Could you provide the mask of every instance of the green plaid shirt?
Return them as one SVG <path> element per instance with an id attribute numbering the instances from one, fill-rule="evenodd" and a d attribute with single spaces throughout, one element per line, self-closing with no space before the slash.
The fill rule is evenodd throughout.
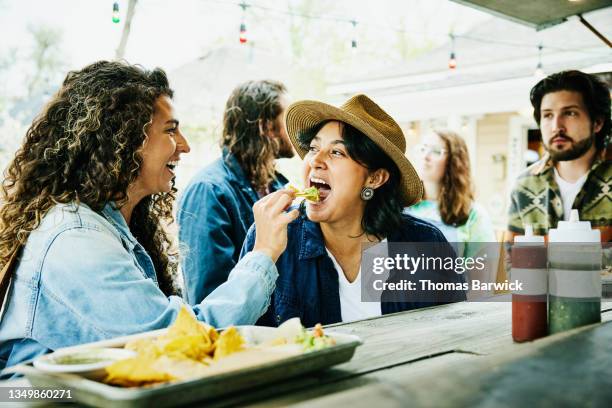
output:
<path id="1" fill-rule="evenodd" d="M 552 161 L 547 156 L 535 163 L 519 176 L 517 183 L 511 194 L 508 228 L 512 236 L 524 233 L 524 225 L 529 224 L 533 225 L 534 233 L 540 235 L 547 235 L 549 229 L 556 228 L 558 221 L 563 220 L 563 206 L 559 188 L 554 178 L 554 170 Z M 581 220 L 590 221 L 592 227 L 602 230 L 602 242 L 608 242 L 612 240 L 612 161 L 602 153 L 593 163 L 586 181 L 571 207 L 579 210 Z"/>

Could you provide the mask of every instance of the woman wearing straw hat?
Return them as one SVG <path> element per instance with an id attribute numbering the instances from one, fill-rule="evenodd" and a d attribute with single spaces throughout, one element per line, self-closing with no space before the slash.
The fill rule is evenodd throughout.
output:
<path id="1" fill-rule="evenodd" d="M 300 205 L 301 215 L 288 226 L 288 247 L 277 261 L 279 276 L 268 312 L 260 319 L 259 324 L 277 325 L 292 317 L 300 317 L 305 326 L 355 320 L 441 303 L 466 299 L 462 289 L 424 295 L 418 288 L 409 293 L 404 291 L 399 298 L 384 293 L 382 299 L 394 301 L 362 302 L 362 280 L 361 265 L 363 244 L 383 242 L 437 242 L 438 254 L 455 255 L 441 232 L 434 226 L 422 220 L 402 213 L 402 208 L 418 202 L 423 194 L 423 185 L 412 165 L 405 156 L 405 138 L 398 124 L 366 95 L 356 95 L 339 108 L 316 101 L 300 101 L 288 107 L 286 119 L 289 136 L 296 150 L 304 160 L 304 185 L 318 188 L 320 201 Z M 434 282 L 463 285 L 463 277 L 452 271 L 437 271 L 428 275 Z M 242 250 L 245 255 L 253 246 L 255 241 L 255 228 L 251 227 Z M 364 282 L 372 276 L 364 276 Z"/>

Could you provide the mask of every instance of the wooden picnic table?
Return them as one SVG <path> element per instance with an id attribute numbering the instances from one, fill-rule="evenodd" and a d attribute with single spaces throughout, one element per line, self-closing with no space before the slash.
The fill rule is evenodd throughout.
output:
<path id="1" fill-rule="evenodd" d="M 290 405 L 314 407 L 371 407 L 430 406 L 436 407 L 485 406 L 610 406 L 612 399 L 612 321 L 612 303 L 602 303 L 602 323 L 522 344 L 513 343 L 511 335 L 511 305 L 506 296 L 490 302 L 464 302 L 399 313 L 371 319 L 328 326 L 329 331 L 354 334 L 362 338 L 364 344 L 358 348 L 352 360 L 329 370 L 246 391 L 217 400 L 206 402 L 206 406 L 219 407 L 242 405 L 269 407 Z"/>

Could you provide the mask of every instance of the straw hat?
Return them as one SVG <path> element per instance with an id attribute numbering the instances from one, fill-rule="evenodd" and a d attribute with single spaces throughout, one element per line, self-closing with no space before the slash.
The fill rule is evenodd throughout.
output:
<path id="1" fill-rule="evenodd" d="M 379 147 L 395 162 L 401 174 L 400 191 L 404 206 L 412 205 L 422 199 L 424 189 L 422 182 L 414 168 L 405 155 L 406 143 L 404 135 L 398 124 L 374 102 L 362 93 L 352 97 L 339 108 L 322 102 L 306 100 L 293 103 L 288 107 L 286 117 L 287 130 L 292 144 L 302 159 L 307 152 L 298 141 L 298 135 L 312 128 L 325 121 L 334 120 L 350 124 L 372 140 Z"/>

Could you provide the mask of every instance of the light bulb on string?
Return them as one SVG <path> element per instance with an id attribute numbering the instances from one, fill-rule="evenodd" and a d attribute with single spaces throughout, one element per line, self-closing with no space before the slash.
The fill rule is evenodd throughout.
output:
<path id="1" fill-rule="evenodd" d="M 243 44 L 247 42 L 246 29 L 246 25 L 243 21 L 240 25 L 240 29 L 239 42 Z"/>
<path id="2" fill-rule="evenodd" d="M 537 66 L 535 71 L 534 72 L 534 77 L 535 77 L 539 79 L 543 78 L 545 75 L 545 74 L 542 68 L 542 65 L 539 63 Z"/>
<path id="3" fill-rule="evenodd" d="M 242 19 L 240 25 L 239 37 L 239 41 L 242 45 L 243 44 L 247 43 L 248 39 L 247 38 L 247 32 L 245 19 L 246 15 L 246 10 L 248 6 L 246 3 L 243 2 L 238 5 L 241 7 L 242 11 Z"/>
<path id="4" fill-rule="evenodd" d="M 451 42 L 451 50 L 449 59 L 448 64 L 448 68 L 452 70 L 455 70 L 457 66 L 457 63 L 455 51 L 455 36 L 452 34 L 450 34 Z"/>
<path id="5" fill-rule="evenodd" d="M 352 34 L 351 47 L 352 51 L 356 51 L 357 47 L 356 31 L 357 21 L 353 20 L 351 21 L 352 27 Z"/>
<path id="6" fill-rule="evenodd" d="M 448 63 L 448 68 L 452 70 L 456 69 L 457 63 L 455 55 L 455 53 L 451 51 Z"/>
<path id="7" fill-rule="evenodd" d="M 542 54 L 543 46 L 541 43 L 538 47 L 538 62 L 536 68 L 534 72 L 534 77 L 539 80 L 544 78 L 546 76 L 545 75 L 542 64 Z"/>
<path id="8" fill-rule="evenodd" d="M 112 18 L 112 22 L 115 23 L 119 23 L 120 21 L 120 17 L 119 6 L 118 2 L 114 2 L 113 7 Z"/>

